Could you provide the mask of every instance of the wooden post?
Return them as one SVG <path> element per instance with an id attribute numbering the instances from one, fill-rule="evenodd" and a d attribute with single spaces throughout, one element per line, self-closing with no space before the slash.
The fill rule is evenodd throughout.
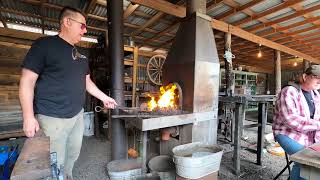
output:
<path id="1" fill-rule="evenodd" d="M 277 95 L 281 90 L 281 52 L 277 50 L 275 52 L 275 57 L 276 55 L 275 60 L 275 94 Z"/>
<path id="2" fill-rule="evenodd" d="M 138 47 L 136 46 L 134 47 L 133 56 L 133 65 L 132 82 L 132 107 L 136 107 L 137 106 L 136 103 L 136 92 L 137 76 L 138 60 Z"/>
<path id="3" fill-rule="evenodd" d="M 225 90 L 226 96 L 232 96 L 233 94 L 234 89 L 233 86 L 234 86 L 233 79 L 233 75 L 232 71 L 233 67 L 232 68 L 232 63 L 229 63 L 226 58 L 224 61 L 225 63 L 225 80 L 226 88 Z M 231 49 L 231 33 L 225 33 L 225 51 L 228 51 L 226 50 Z"/>
<path id="4" fill-rule="evenodd" d="M 305 59 L 303 59 L 303 72 L 305 72 L 307 68 L 309 68 L 311 64 L 309 63 L 311 62 Z"/>

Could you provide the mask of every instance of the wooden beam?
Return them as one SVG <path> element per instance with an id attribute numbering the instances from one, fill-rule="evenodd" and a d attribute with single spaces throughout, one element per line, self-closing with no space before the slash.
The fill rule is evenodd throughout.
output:
<path id="1" fill-rule="evenodd" d="M 206 7 L 207 11 L 208 12 L 209 12 L 222 3 L 223 3 L 223 0 L 213 0 L 211 1 L 206 5 L 207 9 Z"/>
<path id="2" fill-rule="evenodd" d="M 222 20 L 224 20 L 233 15 L 250 8 L 266 0 L 254 0 L 246 4 L 239 7 L 233 8 L 230 10 L 216 17 L 215 19 Z"/>
<path id="3" fill-rule="evenodd" d="M 258 34 L 259 36 L 264 37 L 275 33 L 284 31 L 289 29 L 298 27 L 308 23 L 313 23 L 311 22 L 318 21 L 319 19 L 319 17 L 311 17 L 313 18 L 308 18 L 300 22 L 294 23 L 290 25 L 283 27 L 278 28 L 274 28 L 270 30 L 266 31 L 263 32 Z"/>
<path id="4" fill-rule="evenodd" d="M 147 0 L 129 0 L 133 3 L 142 5 L 148 7 L 152 8 L 165 13 L 168 14 L 181 18 L 185 17 L 186 15 L 186 10 L 185 8 L 175 4 L 162 0 L 151 0 L 153 1 Z"/>
<path id="5" fill-rule="evenodd" d="M 293 14 L 280 18 L 277 19 L 273 21 L 271 21 L 264 23 L 256 25 L 247 29 L 246 30 L 250 32 L 255 32 L 263 28 L 268 27 L 272 25 L 280 23 L 294 18 L 298 17 L 302 15 L 316 11 L 320 9 L 320 4 L 315 6 L 305 9 L 298 11 Z"/>
<path id="6" fill-rule="evenodd" d="M 212 23 L 212 27 L 215 29 L 225 32 L 230 32 L 234 35 L 249 41 L 266 46 L 270 48 L 274 49 L 303 58 L 309 60 L 313 62 L 320 63 L 320 59 L 315 58 L 305 54 L 292 49 L 285 46 L 271 41 L 253 34 L 246 31 L 238 27 L 233 26 L 228 24 L 221 21 L 215 20 L 213 18 Z"/>
<path id="7" fill-rule="evenodd" d="M 139 6 L 139 4 L 134 4 L 134 5 L 131 3 L 130 3 L 125 11 L 123 16 L 123 20 L 126 20 Z"/>
<path id="8" fill-rule="evenodd" d="M 243 24 L 248 23 L 248 22 L 256 20 L 271 14 L 286 8 L 290 6 L 294 5 L 298 3 L 303 2 L 303 0 L 289 0 L 291 1 L 287 1 L 277 6 L 262 12 L 246 18 L 242 20 L 238 21 L 234 23 L 232 25 L 239 26 Z"/>
<path id="9" fill-rule="evenodd" d="M 141 11 L 139 11 L 137 10 L 132 13 L 136 16 L 138 16 L 148 19 L 152 18 L 152 15 L 147 14 Z M 164 19 L 160 19 L 160 23 L 161 22 L 165 24 L 171 24 L 171 21 Z"/>
<path id="10" fill-rule="evenodd" d="M 107 6 L 107 1 L 105 0 L 97 0 L 97 4 L 104 6 Z"/>
<path id="11" fill-rule="evenodd" d="M 153 24 L 165 15 L 163 12 L 159 12 L 155 15 L 144 24 L 138 28 L 138 29 L 131 33 L 132 36 L 138 35 L 139 34 L 146 28 L 152 25 Z"/>
<path id="12" fill-rule="evenodd" d="M 239 28 L 217 20 L 213 19 L 212 22 L 212 27 L 215 29 L 225 32 L 230 32 L 234 35 L 258 44 L 261 44 L 268 47 L 296 56 L 301 57 L 310 61 L 320 63 L 320 60 L 303 53 L 297 51 L 282 45 L 271 41 L 253 34 Z M 140 0 L 142 1 L 135 0 L 134 2 L 142 5 L 147 6 L 166 13 L 180 17 L 182 17 L 177 15 L 182 12 L 179 11 L 185 11 L 184 7 L 177 8 L 176 5 L 162 0 L 158 0 L 147 3 L 148 2 Z M 289 3 L 286 2 L 286 7 L 301 2 L 301 0 L 291 0 L 293 1 L 288 1 Z M 165 8 L 173 10 L 170 12 L 167 11 L 162 9 L 167 9 Z M 310 10 L 310 8 L 306 11 L 310 12 L 308 11 L 314 10 L 315 6 Z M 274 12 L 279 10 L 273 9 Z M 262 17 L 261 13 L 258 17 Z M 284 8 L 282 4 L 281 9 Z"/>
<path id="13" fill-rule="evenodd" d="M 90 0 L 89 4 L 84 11 L 85 13 L 86 14 L 92 13 L 90 11 L 94 8 L 97 2 L 97 0 Z"/>
<path id="14" fill-rule="evenodd" d="M 306 32 L 316 29 L 320 28 L 320 25 L 316 25 L 306 28 L 295 31 L 287 32 L 289 33 L 284 33 L 278 36 L 274 36 L 270 38 L 269 39 L 273 41 L 275 41 L 283 38 L 286 37 L 295 35 Z"/>

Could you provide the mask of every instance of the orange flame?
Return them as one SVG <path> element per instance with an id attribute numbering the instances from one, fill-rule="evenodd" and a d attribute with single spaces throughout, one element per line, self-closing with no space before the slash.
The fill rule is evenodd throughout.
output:
<path id="1" fill-rule="evenodd" d="M 160 95 L 158 100 L 156 102 L 155 97 L 151 96 L 150 95 L 151 99 L 148 103 L 148 109 L 151 111 L 155 109 L 156 108 L 169 108 L 176 109 L 177 107 L 176 103 L 175 102 L 178 97 L 175 93 L 175 91 L 177 88 L 177 86 L 176 85 L 171 83 L 172 84 L 170 84 L 166 86 L 161 86 L 160 89 Z"/>

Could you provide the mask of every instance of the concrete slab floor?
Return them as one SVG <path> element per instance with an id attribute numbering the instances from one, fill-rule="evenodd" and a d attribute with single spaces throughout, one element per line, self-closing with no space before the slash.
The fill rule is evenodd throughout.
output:
<path id="1" fill-rule="evenodd" d="M 230 144 L 226 144 L 222 141 L 217 142 L 224 148 L 224 153 L 219 173 L 219 179 L 224 180 L 232 180 L 236 179 L 245 180 L 269 180 L 274 178 L 285 166 L 286 162 L 284 157 L 275 156 L 265 152 L 263 159 L 263 166 L 259 166 L 254 163 L 256 160 L 256 154 L 243 150 L 241 152 L 241 173 L 239 177 L 235 176 L 232 172 L 233 168 L 233 162 L 232 158 L 233 154 L 233 149 Z M 75 180 L 100 180 L 109 179 L 106 173 L 106 166 L 107 162 L 111 160 L 111 152 L 110 143 L 105 140 L 107 139 L 97 139 L 94 137 L 84 137 L 83 144 L 80 156 L 75 165 L 73 173 Z M 242 146 L 247 147 L 254 147 L 256 143 L 257 135 L 257 128 L 252 128 L 244 130 L 244 136 L 249 138 L 245 141 L 242 141 Z M 283 180 L 288 178 L 288 173 L 287 171 L 278 179 Z M 266 133 L 271 133 L 271 126 L 267 125 L 266 129 Z M 249 121 L 245 121 L 245 124 L 253 123 Z"/>

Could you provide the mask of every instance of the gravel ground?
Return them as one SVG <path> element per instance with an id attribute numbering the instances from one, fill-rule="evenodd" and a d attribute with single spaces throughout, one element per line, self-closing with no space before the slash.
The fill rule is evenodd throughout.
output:
<path id="1" fill-rule="evenodd" d="M 263 166 L 259 166 L 254 163 L 256 160 L 256 154 L 250 152 L 246 150 L 241 150 L 241 172 L 239 178 L 232 173 L 233 165 L 232 155 L 233 155 L 232 147 L 222 141 L 217 142 L 224 148 L 224 152 L 219 173 L 219 179 L 224 180 L 231 180 L 235 179 L 246 180 L 268 180 L 273 179 L 276 175 L 285 166 L 286 162 L 284 157 L 275 156 L 265 152 L 263 159 Z M 94 137 L 84 137 L 83 144 L 80 156 L 78 160 L 75 165 L 73 173 L 75 180 L 101 180 L 108 179 L 108 176 L 106 174 L 106 166 L 107 162 L 111 160 L 110 143 L 103 139 L 97 139 Z M 257 128 L 252 128 L 244 131 L 244 137 L 248 137 L 248 139 L 242 142 L 242 146 L 247 147 L 254 147 L 256 143 L 257 132 Z M 281 180 L 287 179 L 288 174 L 287 170 L 282 177 L 278 178 Z M 267 125 L 266 129 L 266 133 L 271 133 L 271 126 Z M 245 121 L 245 124 L 253 122 Z"/>

